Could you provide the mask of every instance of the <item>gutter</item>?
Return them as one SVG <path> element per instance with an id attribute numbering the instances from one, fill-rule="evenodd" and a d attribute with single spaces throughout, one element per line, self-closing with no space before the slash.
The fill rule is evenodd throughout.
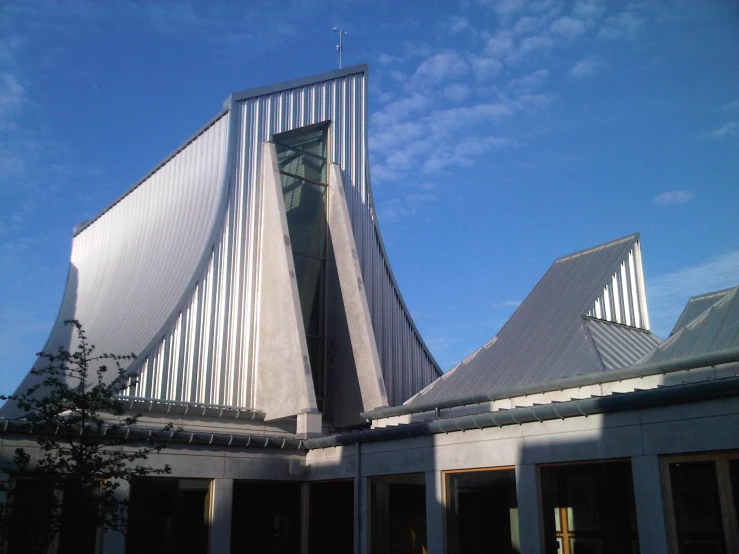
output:
<path id="1" fill-rule="evenodd" d="M 445 433 L 536 422 L 642 409 L 727 398 L 739 396 L 739 376 L 702 382 L 658 387 L 654 389 L 612 394 L 604 397 L 598 397 L 502 410 L 480 414 L 447 418 L 344 434 L 306 440 L 304 444 L 307 449 L 315 449 L 349 445 L 359 443 L 405 439 Z"/>
<path id="2" fill-rule="evenodd" d="M 164 430 L 157 428 L 138 427 L 113 430 L 113 425 L 105 424 L 100 427 L 100 432 L 103 437 L 109 435 L 111 440 L 122 439 L 132 446 L 149 443 L 176 444 L 195 444 L 219 447 L 284 449 L 302 451 L 306 450 L 305 441 L 291 437 L 204 432 L 183 430 Z M 0 419 L 0 436 L 7 434 L 42 435 L 56 435 L 60 433 L 60 429 L 26 420 Z M 97 430 L 97 426 L 89 425 L 92 429 Z"/>
<path id="3" fill-rule="evenodd" d="M 359 414 L 366 419 L 372 420 L 395 416 L 434 411 L 438 409 L 451 408 L 534 394 L 557 391 L 565 389 L 620 381 L 628 379 L 688 370 L 729 363 L 739 362 L 739 346 L 713 352 L 643 364 L 620 369 L 557 379 L 544 382 L 505 388 L 446 400 L 443 399 L 375 409 Z"/>

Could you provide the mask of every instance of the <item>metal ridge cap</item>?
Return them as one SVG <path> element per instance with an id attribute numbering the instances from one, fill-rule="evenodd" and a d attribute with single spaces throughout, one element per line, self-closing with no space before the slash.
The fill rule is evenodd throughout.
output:
<path id="1" fill-rule="evenodd" d="M 340 446 L 346 446 L 360 442 L 371 442 L 415 437 L 461 431 L 576 417 L 708 400 L 718 397 L 732 397 L 739 396 L 739 376 L 721 379 L 681 384 L 602 397 L 593 397 L 552 404 L 537 405 L 463 416 L 407 424 L 395 427 L 387 427 L 354 433 L 336 435 L 306 440 L 304 445 L 308 450 Z"/>
<path id="2" fill-rule="evenodd" d="M 732 347 L 713 352 L 631 366 L 624 368 L 563 378 L 531 384 L 518 386 L 452 399 L 375 409 L 359 414 L 366 419 L 371 420 L 400 415 L 406 415 L 469 405 L 527 395 L 549 392 L 578 387 L 612 382 L 632 378 L 641 377 L 733 362 L 739 362 L 739 347 Z"/>
<path id="3" fill-rule="evenodd" d="M 301 87 L 308 85 L 331 80 L 359 73 L 368 73 L 369 68 L 369 64 L 360 64 L 352 66 L 312 75 L 293 79 L 274 84 L 257 87 L 234 92 L 229 95 L 224 102 L 224 108 L 235 102 L 241 101 L 256 97 Z"/>

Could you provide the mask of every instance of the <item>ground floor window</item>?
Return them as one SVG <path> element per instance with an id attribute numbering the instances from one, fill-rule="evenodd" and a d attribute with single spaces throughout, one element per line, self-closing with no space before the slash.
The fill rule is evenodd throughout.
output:
<path id="1" fill-rule="evenodd" d="M 309 552 L 323 553 L 350 554 L 354 553 L 354 480 L 343 480 L 311 483 L 308 486 L 308 502 L 309 506 L 308 515 L 308 534 Z"/>
<path id="2" fill-rule="evenodd" d="M 231 554 L 299 554 L 301 539 L 301 483 L 243 481 L 234 482 L 232 517 Z"/>
<path id="3" fill-rule="evenodd" d="M 425 554 L 428 550 L 426 538 L 426 490 L 424 473 L 371 478 L 370 484 L 370 505 L 371 553 L 376 554 Z"/>
<path id="4" fill-rule="evenodd" d="M 663 472 L 668 511 L 668 524 L 672 549 L 676 554 L 736 554 L 739 550 L 739 525 L 736 518 L 739 508 L 739 452 L 731 453 L 670 457 L 663 459 Z"/>
<path id="5" fill-rule="evenodd" d="M 39 479 L 22 479 L 13 481 L 7 500 L 10 506 L 7 541 L 4 554 L 31 554 L 50 548 L 57 554 L 94 554 L 101 539 L 101 535 L 97 526 L 97 516 L 98 501 L 94 493 L 69 479 L 62 490 L 55 490 L 50 482 Z M 54 518 L 53 513 L 60 514 L 59 518 Z M 56 535 L 54 529 L 59 530 Z"/>
<path id="6" fill-rule="evenodd" d="M 639 549 L 631 467 L 628 461 L 546 466 L 541 468 L 541 487 L 545 537 L 547 554 L 611 554 L 638 553 Z"/>
<path id="7" fill-rule="evenodd" d="M 447 554 L 468 554 L 484 552 L 493 552 L 503 554 L 518 554 L 520 550 L 516 493 L 515 471 L 512 467 L 490 470 L 458 471 L 445 473 L 445 485 Z"/>
<path id="8" fill-rule="evenodd" d="M 142 478 L 131 481 L 129 521 L 126 548 L 127 554 L 207 554 L 208 550 L 210 487 L 211 480 L 200 480 L 165 478 Z"/>

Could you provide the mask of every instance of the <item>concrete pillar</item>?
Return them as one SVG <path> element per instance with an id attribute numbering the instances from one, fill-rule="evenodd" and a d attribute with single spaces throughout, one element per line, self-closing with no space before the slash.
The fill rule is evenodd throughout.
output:
<path id="1" fill-rule="evenodd" d="M 103 533 L 102 542 L 102 554 L 125 554 L 125 537 L 124 533 L 108 530 Z M 120 481 L 115 493 L 117 499 L 123 501 L 129 501 L 130 497 L 130 481 Z"/>
<path id="2" fill-rule="evenodd" d="M 441 471 L 428 471 L 425 473 L 426 495 L 426 534 L 428 554 L 445 554 L 445 509 L 443 501 L 443 475 Z"/>
<path id="3" fill-rule="evenodd" d="M 543 538 L 544 534 L 541 513 L 541 499 L 537 466 L 532 464 L 520 464 L 515 467 L 520 545 L 520 552 L 529 554 L 544 553 Z"/>
<path id="4" fill-rule="evenodd" d="M 210 504 L 211 508 L 210 513 L 211 520 L 210 521 L 209 554 L 230 554 L 231 527 L 233 496 L 233 479 L 213 479 L 210 490 Z"/>
<path id="5" fill-rule="evenodd" d="M 358 506 L 359 514 L 359 535 L 358 548 L 359 554 L 370 554 L 370 536 L 371 532 L 369 519 L 370 509 L 370 482 L 368 478 L 364 477 L 359 477 L 359 485 L 358 489 L 359 497 L 359 502 Z"/>
<path id="6" fill-rule="evenodd" d="M 669 554 L 669 541 L 667 533 L 665 506 L 663 495 L 660 462 L 658 456 L 657 455 L 631 457 L 632 471 L 640 548 L 641 552 L 653 554 Z"/>

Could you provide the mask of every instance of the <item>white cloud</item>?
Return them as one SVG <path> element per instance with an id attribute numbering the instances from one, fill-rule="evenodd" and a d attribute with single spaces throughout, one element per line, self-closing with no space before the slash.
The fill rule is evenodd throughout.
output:
<path id="1" fill-rule="evenodd" d="M 644 24 L 644 22 L 641 18 L 630 12 L 623 12 L 615 16 L 609 17 L 605 22 L 603 27 L 598 34 L 599 38 L 610 40 L 625 38 L 626 39 L 632 39 L 636 38 Z"/>
<path id="2" fill-rule="evenodd" d="M 517 49 L 506 56 L 505 61 L 509 64 L 513 65 L 525 58 L 538 53 L 548 53 L 554 45 L 554 41 L 550 38 L 544 35 L 539 35 L 537 36 L 533 36 L 522 39 Z"/>
<path id="3" fill-rule="evenodd" d="M 568 71 L 568 75 L 572 78 L 577 79 L 581 79 L 589 77 L 599 72 L 603 67 L 604 64 L 592 57 L 588 57 L 579 61 Z"/>
<path id="4" fill-rule="evenodd" d="M 653 198 L 653 203 L 658 206 L 669 206 L 687 203 L 694 198 L 694 193 L 687 190 L 674 190 L 661 193 Z"/>
<path id="5" fill-rule="evenodd" d="M 586 32 L 586 25 L 582 20 L 575 18 L 565 16 L 567 17 L 562 17 L 555 21 L 551 26 L 551 31 L 556 34 L 572 39 L 576 38 L 582 35 Z"/>
<path id="6" fill-rule="evenodd" d="M 434 55 L 424 60 L 418 67 L 410 80 L 411 86 L 415 86 L 429 84 L 437 84 L 443 81 L 463 76 L 469 73 L 469 66 L 466 61 L 459 56 L 456 52 L 450 51 L 446 51 Z"/>
<path id="7" fill-rule="evenodd" d="M 606 8 L 605 4 L 603 0 L 578 0 L 573 8 L 572 15 L 575 17 L 587 19 L 594 19 L 600 17 L 604 12 Z"/>
<path id="8" fill-rule="evenodd" d="M 483 82 L 491 80 L 499 74 L 503 67 L 503 64 L 497 59 L 493 57 L 475 56 L 469 58 L 472 70 L 477 80 Z"/>
<path id="9" fill-rule="evenodd" d="M 25 101 L 25 90 L 14 75 L 8 73 L 0 74 L 0 117 L 4 118 L 15 113 L 20 110 Z"/>
<path id="10" fill-rule="evenodd" d="M 464 100 L 469 96 L 470 92 L 469 88 L 467 85 L 460 83 L 454 83 L 449 85 L 444 89 L 443 93 L 445 97 L 451 100 L 456 102 L 460 102 Z"/>
<path id="11" fill-rule="evenodd" d="M 490 56 L 496 58 L 510 54 L 514 49 L 514 40 L 509 31 L 500 31 L 486 41 L 485 48 L 485 52 Z"/>
<path id="12" fill-rule="evenodd" d="M 540 89 L 543 85 L 549 74 L 549 71 L 544 69 L 540 69 L 522 77 L 513 79 L 510 80 L 507 86 L 509 89 L 519 91 L 530 91 Z"/>
<path id="13" fill-rule="evenodd" d="M 721 107 L 722 110 L 730 112 L 739 112 L 739 98 L 728 103 Z"/>
<path id="14" fill-rule="evenodd" d="M 517 300 L 507 300 L 505 301 L 497 304 L 493 304 L 494 309 L 495 308 L 505 308 L 518 307 L 521 303 L 521 301 Z"/>
<path id="15" fill-rule="evenodd" d="M 463 16 L 451 16 L 447 24 L 448 30 L 453 34 L 458 34 L 471 29 L 471 26 L 468 18 Z"/>
<path id="16" fill-rule="evenodd" d="M 739 138 L 739 122 L 735 121 L 731 121 L 724 124 L 720 127 L 716 129 L 705 134 L 706 137 L 716 139 L 726 139 Z"/>
<path id="17" fill-rule="evenodd" d="M 674 272 L 658 276 L 647 281 L 647 290 L 650 309 L 650 317 L 652 329 L 658 336 L 665 337 L 669 334 L 684 306 L 691 297 L 739 285 L 739 250 L 707 260 L 702 263 L 682 268 Z"/>
<path id="18" fill-rule="evenodd" d="M 377 58 L 378 62 L 384 65 L 402 61 L 401 57 L 385 53 L 381 53 Z"/>

